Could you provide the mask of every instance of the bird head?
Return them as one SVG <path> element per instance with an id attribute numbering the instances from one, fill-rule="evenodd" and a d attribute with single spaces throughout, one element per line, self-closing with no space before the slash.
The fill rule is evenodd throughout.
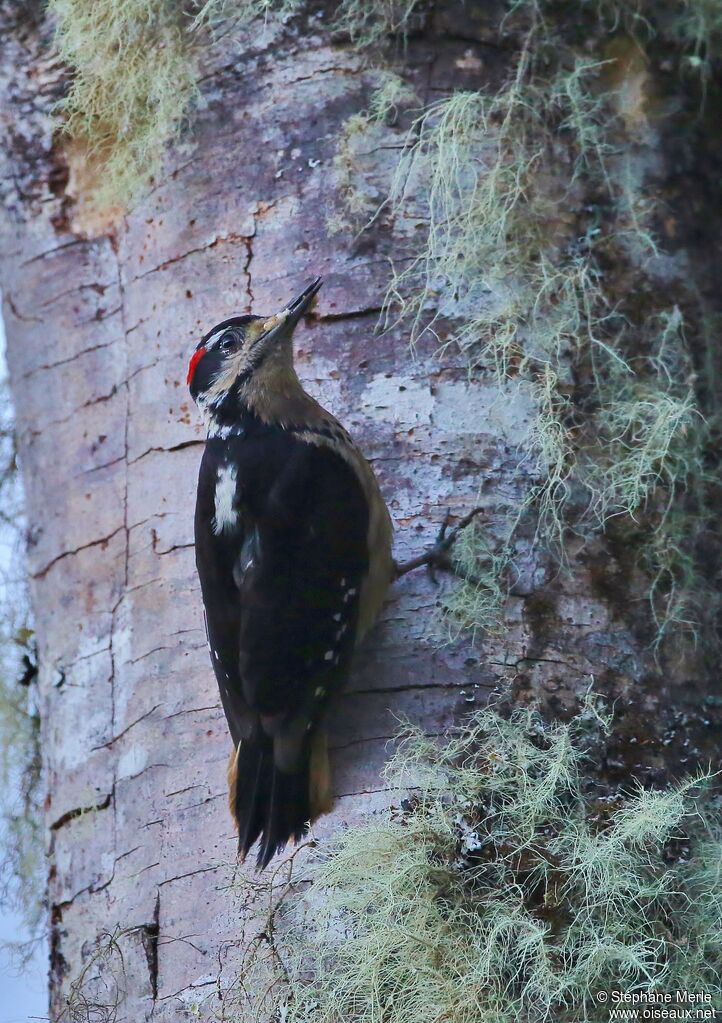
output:
<path id="1" fill-rule="evenodd" d="M 243 400 L 244 392 L 250 393 L 254 390 L 272 390 L 285 384 L 296 375 L 293 369 L 292 338 L 294 330 L 303 315 L 309 310 L 322 283 L 321 278 L 317 279 L 283 309 L 270 317 L 248 315 L 233 317 L 214 326 L 199 342 L 190 359 L 187 380 L 192 398 L 205 412 L 215 417 L 226 406 Z"/>

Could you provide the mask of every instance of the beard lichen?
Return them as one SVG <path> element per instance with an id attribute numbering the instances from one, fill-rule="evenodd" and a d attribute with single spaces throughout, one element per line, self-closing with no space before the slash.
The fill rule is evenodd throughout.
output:
<path id="1" fill-rule="evenodd" d="M 276 1017 L 290 1023 L 374 1023 L 416 1023 L 420 1020 L 503 1023 L 608 1021 L 609 1007 L 598 992 L 635 991 L 650 1004 L 662 1005 L 678 991 L 702 992 L 712 1007 L 722 1008 L 722 901 L 718 890 L 722 843 L 716 811 L 706 801 L 707 776 L 694 777 L 660 790 L 606 791 L 589 783 L 591 761 L 603 752 L 608 720 L 588 698 L 580 714 L 567 723 L 548 724 L 529 709 L 502 716 L 496 709 L 482 710 L 442 746 L 410 727 L 387 768 L 387 782 L 401 793 L 411 781 L 413 792 L 397 806 L 345 830 L 305 876 L 313 882 L 313 914 L 303 914 L 295 900 L 278 914 L 276 939 L 284 976 L 275 989 Z"/>
<path id="2" fill-rule="evenodd" d="M 48 7 L 56 26 L 54 47 L 71 72 L 69 91 L 58 107 L 58 124 L 70 141 L 67 162 L 82 168 L 82 184 L 84 205 L 98 211 L 123 213 L 161 171 L 165 146 L 178 136 L 190 105 L 198 92 L 198 46 L 216 26 L 230 21 L 240 24 L 276 17 L 285 20 L 304 8 L 303 0 L 190 0 L 186 6 L 166 0 L 128 0 L 49 0 Z M 357 49 L 372 50 L 392 38 L 403 37 L 416 22 L 420 0 L 341 0 L 330 24 L 335 33 L 348 37 Z"/>
<path id="3" fill-rule="evenodd" d="M 369 49 L 382 46 L 391 39 L 404 39 L 410 30 L 417 22 L 420 9 L 424 4 L 424 0 L 341 0 L 335 13 L 333 24 L 335 29 L 348 35 L 352 43 L 359 49 Z"/>
<path id="4" fill-rule="evenodd" d="M 84 202 L 99 211 L 128 209 L 161 170 L 165 146 L 179 135 L 189 106 L 198 93 L 198 46 L 218 22 L 229 18 L 241 23 L 266 18 L 272 13 L 285 18 L 301 5 L 295 0 L 191 0 L 186 6 L 166 0 L 128 0 L 49 0 L 49 9 L 56 23 L 55 44 L 59 56 L 72 71 L 68 93 L 58 106 L 58 119 L 64 135 L 72 140 L 70 162 L 81 164 L 84 172 Z"/>
<path id="5" fill-rule="evenodd" d="M 73 70 L 69 92 L 59 107 L 64 130 L 98 167 L 94 203 L 99 207 L 128 204 L 159 170 L 165 143 L 177 134 L 185 109 L 195 91 L 195 69 L 185 17 L 180 9 L 164 0 L 119 2 L 111 0 L 50 0 L 49 8 L 56 21 L 56 45 L 60 56 Z"/>
<path id="6" fill-rule="evenodd" d="M 694 296 L 670 263 L 655 233 L 660 216 L 647 190 L 644 151 L 653 160 L 653 134 L 636 93 L 644 89 L 644 64 L 617 43 L 601 60 L 580 57 L 551 16 L 552 5 L 518 5 L 530 18 L 514 68 L 502 86 L 486 91 L 460 91 L 433 103 L 407 126 L 403 151 L 380 210 L 393 226 L 395 265 L 381 314 L 384 329 L 406 324 L 412 343 L 426 334 L 437 342 L 439 355 L 452 346 L 467 356 L 472 374 L 493 373 L 500 382 L 511 376 L 526 378 L 537 399 L 538 414 L 529 435 L 538 470 L 520 512 L 502 533 L 511 556 L 496 558 L 497 566 L 513 566 L 513 531 L 528 518 L 536 518 L 536 539 L 564 563 L 565 539 L 571 530 L 583 537 L 605 532 L 611 519 L 623 517 L 646 528 L 648 541 L 640 545 L 640 562 L 648 572 L 656 648 L 677 624 L 694 617 L 693 579 L 694 554 L 684 536 L 665 540 L 669 524 L 686 518 L 689 537 L 708 503 L 709 409 L 702 408 L 692 361 L 682 306 L 694 308 Z M 473 630 L 499 628 L 499 602 L 485 583 L 476 595 L 467 583 L 447 607 Z M 489 549 L 480 545 L 478 568 L 488 576 Z M 345 192 L 352 197 L 361 193 L 347 180 Z M 656 290 L 659 302 L 651 309 L 648 295 Z M 675 580 L 684 570 L 685 586 Z M 687 549 L 684 557 L 666 555 Z M 492 589 L 505 589 L 501 578 Z"/>

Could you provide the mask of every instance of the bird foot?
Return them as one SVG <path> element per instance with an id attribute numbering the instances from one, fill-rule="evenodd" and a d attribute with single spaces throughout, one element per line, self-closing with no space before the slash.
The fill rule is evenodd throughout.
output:
<path id="1" fill-rule="evenodd" d="M 461 519 L 453 528 L 449 528 L 451 523 L 451 515 L 448 509 L 437 535 L 436 542 L 422 554 L 408 561 L 399 563 L 394 560 L 394 581 L 400 578 L 416 568 L 425 566 L 432 576 L 435 569 L 448 572 L 471 583 L 481 583 L 473 574 L 463 569 L 459 562 L 451 557 L 451 552 L 454 544 L 463 530 L 480 514 L 485 510 L 481 507 L 476 507 Z"/>

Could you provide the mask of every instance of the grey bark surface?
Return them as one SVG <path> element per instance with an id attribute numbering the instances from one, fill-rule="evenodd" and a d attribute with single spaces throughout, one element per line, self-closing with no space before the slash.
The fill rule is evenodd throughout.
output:
<path id="1" fill-rule="evenodd" d="M 236 312 L 273 312 L 317 273 L 325 277 L 316 317 L 297 332 L 297 366 L 307 389 L 344 422 L 375 466 L 396 525 L 396 557 L 411 557 L 432 540 L 447 507 L 460 515 L 475 504 L 480 486 L 491 516 L 515 505 L 533 470 L 518 471 L 532 406 L 524 383 L 470 382 L 462 360 L 435 358 L 431 343 L 410 352 L 404 325 L 378 338 L 373 331 L 388 275 L 389 236 L 355 239 L 327 232 L 326 214 L 341 203 L 333 156 L 342 122 L 363 106 L 373 77 L 359 56 L 318 33 L 299 38 L 273 22 L 231 35 L 204 55 L 203 102 L 183 140 L 169 151 L 164 174 L 135 210 L 102 237 L 78 236 L 50 110 L 62 89 L 63 69 L 53 64 L 43 17 L 9 4 L 3 11 L 2 114 L 9 142 L 2 155 L 1 277 L 21 456 L 28 497 L 29 563 L 40 653 L 51 940 L 51 1017 L 62 1018 L 69 996 L 119 1003 L 110 1019 L 167 1023 L 193 1018 L 194 1003 L 222 1017 L 225 989 L 234 985 L 242 952 L 262 927 L 263 893 L 234 862 L 235 839 L 226 805 L 225 767 L 230 743 L 206 649 L 191 538 L 194 491 L 204 434 L 184 383 L 188 352 L 208 325 Z M 380 776 L 399 717 L 407 717 L 439 735 L 499 685 L 536 690 L 568 707 L 592 679 L 613 695 L 639 683 L 640 707 L 651 713 L 659 696 L 642 682 L 652 670 L 643 632 L 591 578 L 593 571 L 624 572 L 604 551 L 570 549 L 572 572 L 565 581 L 543 558 L 534 558 L 514 585 L 509 614 L 512 625 L 502 638 L 439 644 L 437 620 L 440 587 L 420 571 L 395 586 L 330 725 L 337 808 L 313 830 L 318 840 L 394 798 Z M 433 43 L 412 42 L 404 69 L 425 101 L 465 82 L 476 87 L 504 61 L 467 26 L 441 28 Z M 363 167 L 372 192 L 398 158 L 401 132 L 389 127 L 388 140 Z"/>

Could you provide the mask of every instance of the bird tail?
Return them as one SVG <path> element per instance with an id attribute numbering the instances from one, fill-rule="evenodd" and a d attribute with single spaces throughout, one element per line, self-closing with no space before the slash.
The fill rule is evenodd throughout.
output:
<path id="1" fill-rule="evenodd" d="M 256 840 L 260 838 L 256 869 L 264 869 L 274 855 L 282 850 L 290 839 L 299 842 L 307 832 L 311 821 L 331 808 L 332 802 L 329 790 L 328 758 L 324 734 L 317 733 L 301 753 L 297 771 L 281 770 L 274 761 L 274 740 L 258 725 L 248 739 L 243 739 L 231 756 L 228 767 L 229 807 L 238 829 L 238 850 L 242 862 Z"/>

